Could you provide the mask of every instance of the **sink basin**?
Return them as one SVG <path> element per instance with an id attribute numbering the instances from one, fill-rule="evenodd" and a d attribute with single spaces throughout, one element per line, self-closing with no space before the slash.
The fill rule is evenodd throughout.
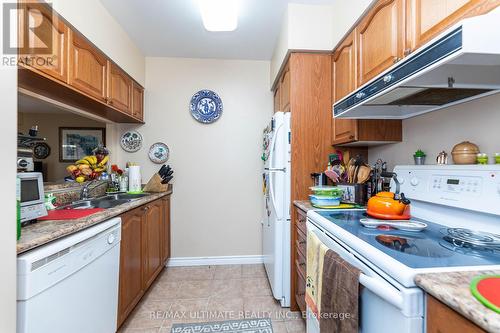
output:
<path id="1" fill-rule="evenodd" d="M 138 199 L 150 195 L 146 193 L 131 194 L 127 193 L 120 193 L 118 194 L 110 194 L 105 197 L 106 198 L 109 200 L 120 200 L 124 199 L 131 200 Z"/>
<path id="2" fill-rule="evenodd" d="M 77 201 L 67 205 L 56 208 L 59 209 L 80 209 L 99 208 L 103 208 L 105 209 L 110 208 L 132 201 L 150 195 L 145 193 L 135 194 L 119 193 L 121 194 L 116 194 L 108 195 L 98 198 Z"/>
<path id="3" fill-rule="evenodd" d="M 131 201 L 128 199 L 119 199 L 115 200 L 107 198 L 101 199 L 95 199 L 79 201 L 75 202 L 71 204 L 60 207 L 57 209 L 80 209 L 99 208 L 103 208 L 105 209 L 114 207 Z"/>

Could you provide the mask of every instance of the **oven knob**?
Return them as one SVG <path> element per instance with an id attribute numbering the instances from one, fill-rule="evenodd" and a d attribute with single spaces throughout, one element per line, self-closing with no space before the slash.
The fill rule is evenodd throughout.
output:
<path id="1" fill-rule="evenodd" d="M 410 182 L 412 186 L 417 186 L 419 183 L 419 179 L 415 177 L 413 178 L 412 178 Z"/>
<path id="2" fill-rule="evenodd" d="M 397 181 L 398 180 L 400 184 L 404 184 L 405 183 L 405 179 L 401 177 L 397 177 Z"/>
<path id="3" fill-rule="evenodd" d="M 28 166 L 28 162 L 24 159 L 18 159 L 17 163 L 18 167 L 22 168 L 26 168 Z"/>
<path id="4" fill-rule="evenodd" d="M 113 244 L 115 240 L 115 236 L 114 234 L 110 234 L 107 239 L 108 244 Z"/>

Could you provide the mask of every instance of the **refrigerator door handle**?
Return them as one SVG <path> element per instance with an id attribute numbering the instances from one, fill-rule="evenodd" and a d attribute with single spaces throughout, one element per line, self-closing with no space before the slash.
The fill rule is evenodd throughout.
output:
<path id="1" fill-rule="evenodd" d="M 278 134 L 280 130 L 283 126 L 283 123 L 281 123 L 276 129 L 272 138 L 271 145 L 268 158 L 270 162 L 269 163 L 269 169 L 276 169 L 271 165 L 273 161 L 274 151 L 276 145 L 276 141 Z"/>
<path id="2" fill-rule="evenodd" d="M 275 210 L 278 221 L 279 220 L 283 218 L 280 216 L 278 216 L 278 212 L 275 199 L 273 181 L 273 174 L 275 173 L 270 172 L 269 175 L 269 194 L 271 201 L 272 208 Z"/>

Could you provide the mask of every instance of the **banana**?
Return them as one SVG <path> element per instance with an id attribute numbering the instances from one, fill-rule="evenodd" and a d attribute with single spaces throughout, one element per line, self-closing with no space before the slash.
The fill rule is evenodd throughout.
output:
<path id="1" fill-rule="evenodd" d="M 83 159 L 87 161 L 88 161 L 89 165 L 94 166 L 97 164 L 97 158 L 94 156 L 87 156 Z"/>
<path id="2" fill-rule="evenodd" d="M 104 167 L 96 167 L 98 168 L 94 168 L 93 171 L 97 172 L 101 172 L 106 170 L 106 168 Z"/>
<path id="3" fill-rule="evenodd" d="M 101 162 L 96 166 L 101 167 L 105 166 L 109 159 L 109 155 L 108 155 L 106 156 L 105 156 Z"/>
<path id="4" fill-rule="evenodd" d="M 81 159 L 75 162 L 77 163 L 74 164 L 79 165 L 83 164 L 90 165 L 89 161 L 88 161 L 85 159 Z"/>

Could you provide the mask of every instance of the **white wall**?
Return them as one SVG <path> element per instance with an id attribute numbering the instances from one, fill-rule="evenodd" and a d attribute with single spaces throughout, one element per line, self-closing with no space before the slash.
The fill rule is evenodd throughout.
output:
<path id="1" fill-rule="evenodd" d="M 16 210 L 15 198 L 16 184 L 16 168 L 15 164 L 17 140 L 17 67 L 0 65 L 0 90 L 2 94 L 2 120 L 0 124 L 0 130 L 2 134 L 1 152 L 5 162 L 0 164 L 0 171 L 2 182 L 2 189 L 0 193 L 0 202 L 2 202 L 2 221 L 0 225 L 0 245 L 1 269 L 0 292 L 0 332 L 15 333 L 16 321 Z M 3 39 L 5 24 L 0 24 L 0 45 L 3 45 Z M 11 31 L 16 31 L 17 22 L 13 19 Z M 3 4 L 13 2 L 1 0 L 0 5 L 3 9 Z M 14 39 L 17 34 L 12 34 Z"/>
<path id="2" fill-rule="evenodd" d="M 287 11 L 283 17 L 282 26 L 280 32 L 271 61 L 271 85 L 272 85 L 289 50 L 296 50 L 327 51 L 332 49 L 333 25 L 333 6 L 327 5 L 318 5 L 288 4 Z"/>
<path id="3" fill-rule="evenodd" d="M 172 257 L 200 256 L 261 255 L 261 211 L 255 208 L 262 206 L 261 193 L 261 132 L 272 114 L 272 95 L 269 89 L 269 61 L 189 59 L 183 58 L 146 58 L 146 88 L 145 125 L 137 127 L 145 141 L 143 147 L 139 152 L 130 154 L 122 152 L 119 159 L 122 165 L 128 160 L 138 162 L 143 168 L 143 180 L 147 180 L 159 167 L 148 160 L 147 153 L 150 145 L 159 141 L 165 142 L 171 149 L 171 157 L 168 163 L 175 169 L 174 190 L 172 201 Z M 189 103 L 192 95 L 200 89 L 211 89 L 221 96 L 224 106 L 222 117 L 214 124 L 204 125 L 195 121 L 189 113 Z M 131 126 L 122 125 L 124 129 Z"/>
<path id="4" fill-rule="evenodd" d="M 337 1 L 330 5 L 318 5 L 288 4 L 287 12 L 284 16 L 280 33 L 271 61 L 271 85 L 273 84 L 286 56 L 288 51 L 297 50 L 324 51 L 331 51 L 341 40 L 345 34 L 363 14 L 374 0 L 357 0 L 353 1 Z"/>
<path id="5" fill-rule="evenodd" d="M 386 160 L 391 168 L 397 164 L 414 164 L 412 154 L 418 149 L 424 150 L 427 154 L 426 164 L 435 164 L 435 158 L 440 151 L 445 150 L 449 155 L 449 163 L 452 164 L 451 151 L 454 145 L 465 140 L 472 142 L 478 145 L 481 151 L 491 156 L 496 152 L 500 152 L 500 136 L 499 132 L 500 114 L 498 107 L 500 103 L 500 95 L 495 95 L 433 112 L 403 121 L 403 142 L 395 144 L 386 145 L 369 149 L 369 155 L 370 163 L 374 163 L 378 157 Z M 490 156 L 490 163 L 494 162 Z"/>
<path id="6" fill-rule="evenodd" d="M 105 8 L 99 0 L 51 0 L 53 8 L 91 41 L 138 82 L 143 86 L 145 82 L 145 58 L 123 29 Z"/>

